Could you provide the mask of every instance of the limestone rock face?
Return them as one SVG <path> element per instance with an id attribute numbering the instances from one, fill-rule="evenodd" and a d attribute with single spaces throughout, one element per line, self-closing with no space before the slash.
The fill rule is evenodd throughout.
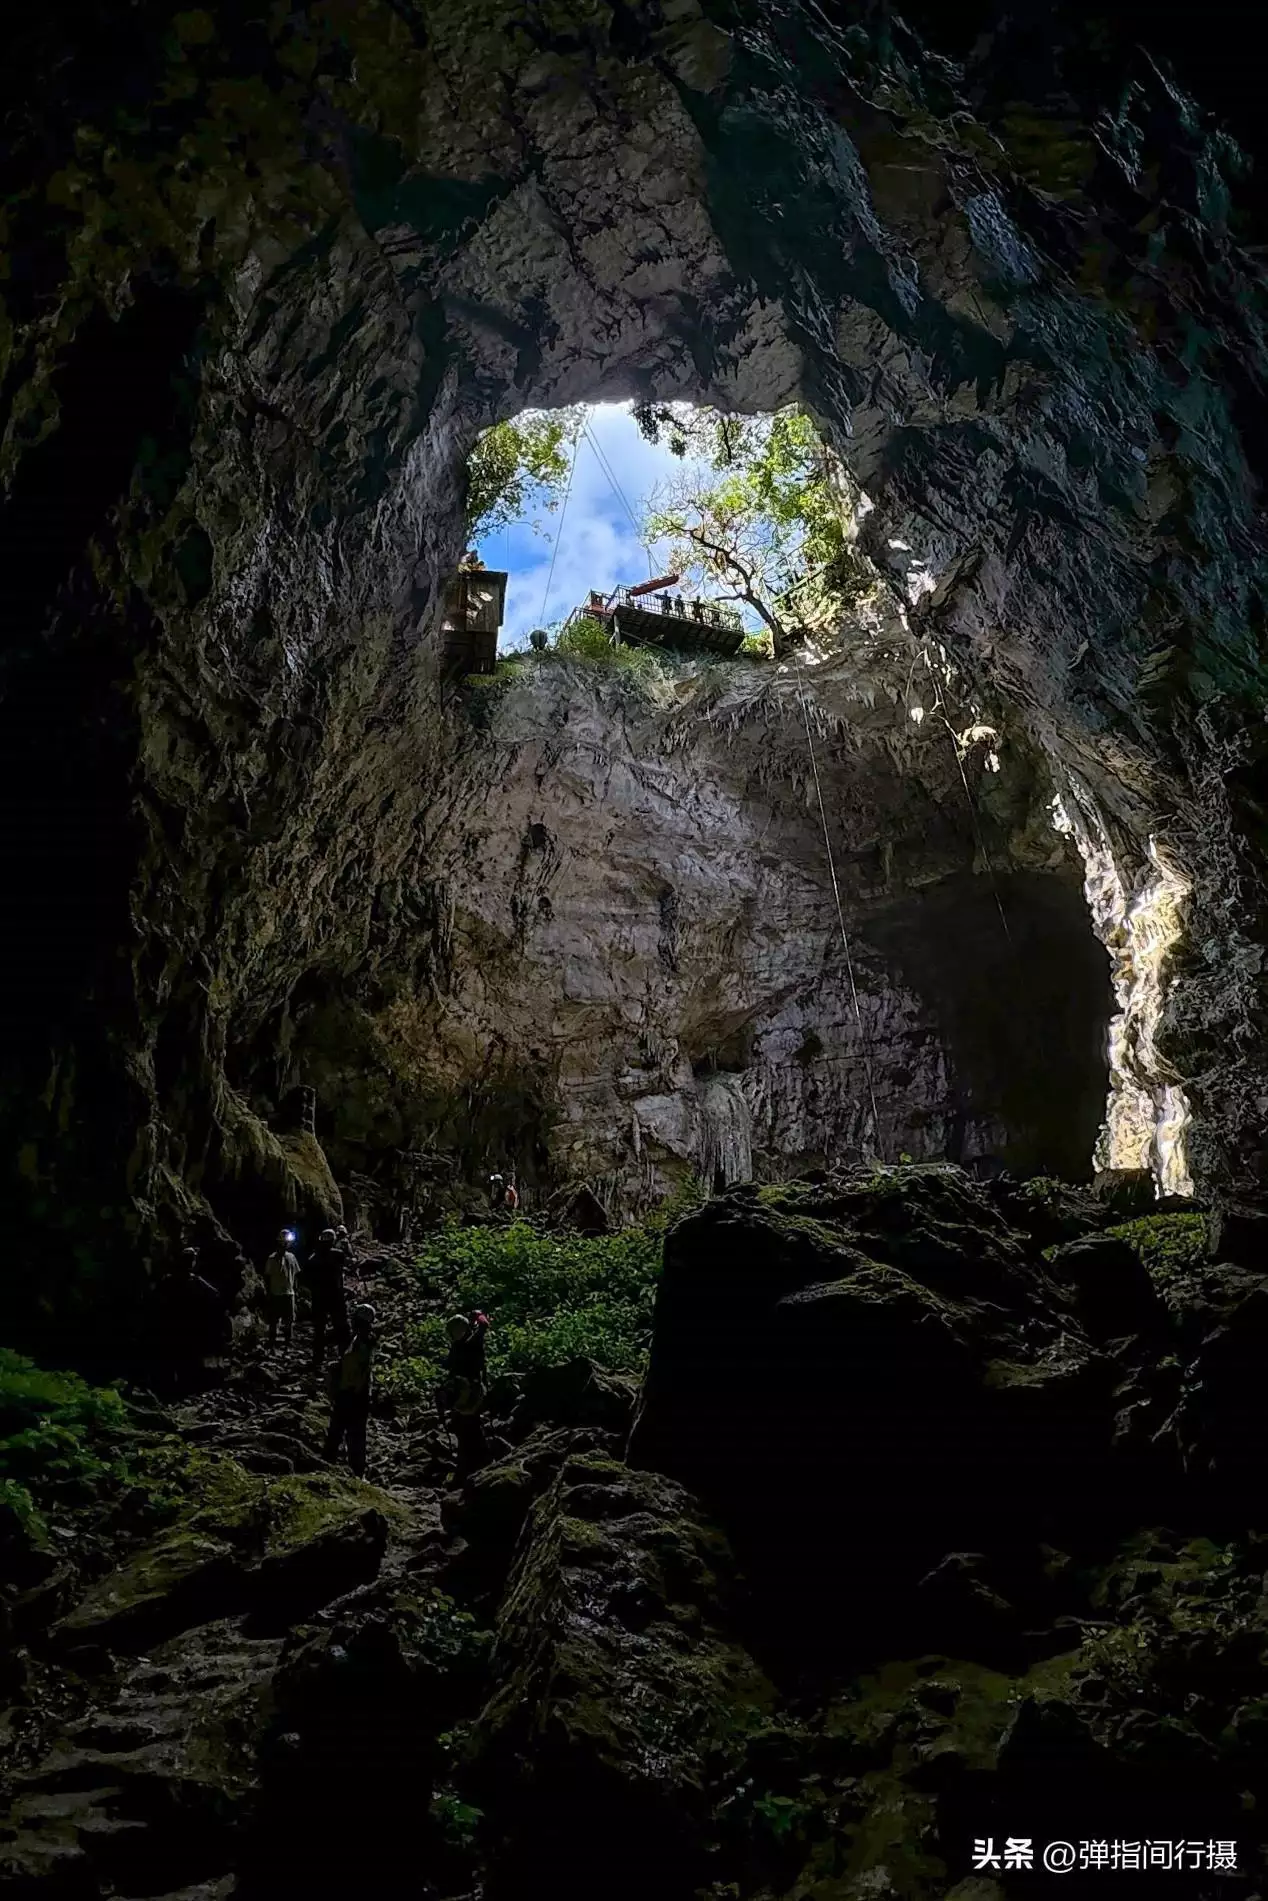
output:
<path id="1" fill-rule="evenodd" d="M 525 1178 L 604 1177 L 618 1206 L 663 1190 L 686 1171 L 731 1182 L 861 1153 L 995 1158 L 1023 1173 L 1086 1170 L 1104 1105 L 1108 963 L 1090 928 L 1077 860 L 1042 818 L 1049 781 L 1039 759 L 1004 744 L 993 773 L 979 744 L 964 762 L 945 727 L 921 735 L 901 697 L 906 664 L 882 652 L 825 660 L 802 677 L 749 663 L 703 672 L 687 663 L 648 685 L 604 667 L 533 658 L 456 735 L 449 793 L 429 822 L 427 857 L 447 918 L 444 969 L 425 991 L 397 996 L 362 1024 L 390 1071 L 415 1079 L 399 1110 L 423 1140 L 431 1090 L 501 1109 L 505 1139 Z M 295 1053 L 331 1105 L 329 1147 L 336 1161 L 356 1156 L 365 1044 L 339 1042 L 321 1021 L 296 1028 Z M 804 722 L 811 709 L 818 731 L 812 763 Z"/>
<path id="2" fill-rule="evenodd" d="M 339 4 L 302 23 L 232 4 L 204 13 L 153 2 L 76 37 L 55 8 L 24 23 L 7 53 L 0 560 L 7 629 L 0 716 L 0 805 L 13 929 L 3 990 L 3 1162 L 12 1214 L 11 1322 L 33 1338 L 52 1311 L 95 1334 L 101 1289 L 134 1286 L 195 1215 L 256 1248 L 279 1207 L 243 1204 L 243 1159 L 297 1081 L 296 1032 L 320 1016 L 370 1082 L 345 1096 L 341 1168 L 412 1154 L 411 1121 L 365 1018 L 424 990 L 444 964 L 451 922 L 432 853 L 455 782 L 431 651 L 443 589 L 464 543 L 464 459 L 481 427 L 526 405 L 637 395 L 760 409 L 802 398 L 869 493 L 868 541 L 921 638 L 943 647 L 1097 817 L 1128 901 L 1156 875 L 1150 843 L 1189 885 L 1187 947 L 1161 1039 L 1190 1091 L 1199 1174 L 1263 1173 L 1263 922 L 1243 895 L 1262 876 L 1263 300 L 1237 221 L 1236 156 L 1149 61 L 1115 66 L 1115 37 L 1067 80 L 989 32 L 966 73 L 871 9 L 840 28 L 809 4 L 456 5 Z M 667 1153 L 692 1145 L 686 1072 L 641 1086 L 641 1124 Z M 476 1123 L 523 1122 L 524 1096 L 453 1101 L 448 1069 L 433 1086 L 440 1148 Z M 916 1034 L 925 987 L 907 975 L 883 1004 L 896 1050 Z M 791 1149 L 815 1139 L 816 1109 L 783 1089 L 775 1109 Z M 762 996 L 764 1036 L 796 1037 L 797 1010 Z M 818 903 L 788 913 L 823 945 Z M 597 1121 L 606 1128 L 620 1097 L 603 1081 Z M 918 1091 L 939 1097 L 935 1056 Z"/>

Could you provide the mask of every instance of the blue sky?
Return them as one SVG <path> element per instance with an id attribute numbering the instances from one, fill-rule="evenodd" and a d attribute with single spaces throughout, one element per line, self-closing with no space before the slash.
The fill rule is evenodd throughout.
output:
<path id="1" fill-rule="evenodd" d="M 664 547 L 654 551 L 659 563 L 649 570 L 648 556 L 592 447 L 583 434 L 561 533 L 559 508 L 552 514 L 530 507 L 527 518 L 478 542 L 478 550 L 487 567 L 510 571 L 501 648 L 524 647 L 530 630 L 561 619 L 594 588 L 607 592 L 620 584 L 635 584 L 663 571 Z M 683 467 L 665 447 L 648 444 L 640 434 L 627 405 L 604 404 L 590 407 L 588 424 L 637 522 L 650 489 Z M 548 600 L 545 593 L 556 536 L 558 546 Z M 532 515 L 539 515 L 544 534 L 533 531 Z"/>

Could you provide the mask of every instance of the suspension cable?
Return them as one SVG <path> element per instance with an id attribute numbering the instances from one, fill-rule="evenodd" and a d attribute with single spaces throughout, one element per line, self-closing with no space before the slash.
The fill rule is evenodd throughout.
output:
<path id="1" fill-rule="evenodd" d="M 959 736 L 947 717 L 941 683 L 936 678 L 929 652 L 929 643 L 928 638 L 913 659 L 903 696 L 904 703 L 910 713 L 909 697 L 914 673 L 919 660 L 923 658 L 934 687 L 933 714 L 940 718 L 954 751 L 959 774 L 968 807 L 976 844 L 984 863 L 1006 940 L 1011 948 L 1013 941 L 992 859 L 987 847 L 980 820 L 980 812 L 965 773 Z"/>
<path id="2" fill-rule="evenodd" d="M 553 544 L 541 615 L 543 625 L 545 625 L 546 611 L 555 564 L 563 531 L 571 488 L 580 451 L 581 444 L 579 437 L 575 442 L 562 504 L 559 524 Z"/>
<path id="3" fill-rule="evenodd" d="M 635 515 L 613 471 L 609 460 L 587 422 L 584 426 L 584 434 L 590 445 L 597 461 L 619 503 L 623 508 L 636 538 L 644 547 L 648 559 L 649 578 L 655 578 L 655 569 L 650 544 L 644 541 Z"/>
<path id="4" fill-rule="evenodd" d="M 879 1116 L 874 1083 L 869 1036 L 862 1015 L 840 889 L 835 865 L 814 744 L 800 656 L 794 647 L 793 655 L 798 677 L 798 686 L 816 795 L 835 904 L 844 952 L 852 1001 L 859 1032 L 872 1118 L 873 1140 L 880 1160 L 881 1141 Z"/>
<path id="5" fill-rule="evenodd" d="M 936 709 L 945 727 L 954 750 L 961 780 L 969 810 L 976 841 L 985 865 L 1006 940 L 1011 948 L 1012 938 L 992 860 L 986 845 L 980 822 L 980 816 L 966 775 L 958 736 L 942 711 L 940 702 Z"/>

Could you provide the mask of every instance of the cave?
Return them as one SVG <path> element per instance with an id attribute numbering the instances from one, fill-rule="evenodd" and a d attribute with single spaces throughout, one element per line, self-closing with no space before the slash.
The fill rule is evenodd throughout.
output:
<path id="1" fill-rule="evenodd" d="M 539 925 L 566 937 L 545 875 L 530 919 L 501 917 L 477 889 L 497 836 L 451 835 L 458 788 L 489 774 L 437 680 L 437 615 L 463 541 L 464 461 L 482 428 L 528 408 L 596 400 L 690 401 L 753 414 L 800 401 L 869 499 L 862 547 L 904 608 L 912 651 L 941 654 L 980 716 L 1006 735 L 1006 790 L 984 787 L 981 748 L 967 755 L 975 786 L 927 788 L 948 861 L 985 918 L 1007 884 L 1022 944 L 1068 945 L 1071 992 L 998 1008 L 983 1051 L 946 1054 L 920 1129 L 869 1108 L 879 1154 L 994 1156 L 1022 1169 L 1085 1172 L 1102 1028 L 1114 1001 L 1090 979 L 1096 947 L 1077 910 L 1054 895 L 1083 876 L 1073 844 L 1046 835 L 1036 815 L 1053 796 L 1084 802 L 1131 905 L 1160 837 L 1189 888 L 1144 1087 L 1184 1086 L 1191 1168 L 1207 1182 L 1259 1167 L 1256 919 L 1226 899 L 1254 877 L 1254 808 L 1227 768 L 1254 750 L 1257 612 L 1246 399 L 1198 424 L 1197 397 L 1241 345 L 1231 235 L 1202 227 L 1209 363 L 1189 363 L 1181 307 L 1200 265 L 1155 236 L 1118 301 L 1070 289 L 1092 202 L 1125 248 L 1146 159 L 1088 145 L 1107 183 L 1050 202 L 1041 157 L 995 133 L 990 158 L 912 129 L 922 113 L 960 110 L 916 39 L 892 41 L 910 110 L 885 96 L 876 49 L 795 15 L 739 37 L 695 6 L 667 14 L 652 69 L 595 20 L 558 47 L 545 25 L 484 43 L 457 145 L 445 87 L 465 26 L 341 18 L 270 55 L 279 104 L 266 138 L 243 94 L 217 135 L 236 156 L 209 197 L 188 158 L 152 186 L 172 229 L 160 247 L 143 226 L 148 191 L 114 188 L 115 143 L 74 156 L 38 269 L 30 250 L 57 167 L 30 132 L 12 161 L 35 169 L 14 226 L 6 437 L 10 886 L 27 921 L 8 984 L 9 1182 L 26 1283 L 74 1282 L 77 1247 L 142 1262 L 173 1242 L 189 1192 L 216 1213 L 280 1091 L 315 1085 L 337 1175 L 352 1168 L 399 1201 L 398 1157 L 432 1153 L 451 1097 L 529 1062 L 547 1120 L 577 1111 L 543 1025 L 470 1020 L 432 1050 L 424 999 L 520 956 Z M 524 1164 L 660 1187 L 673 1166 L 630 1156 L 628 1102 L 620 1138 L 526 1132 Z M 161 54 L 191 90 L 168 124 L 109 138 L 174 142 L 251 45 L 190 25 Z M 773 1046 L 773 999 L 696 999 L 643 1033 L 690 1064 L 747 1022 Z M 974 1003 L 953 998 L 892 913 L 858 929 L 863 963 L 885 962 L 973 1042 Z M 848 746 L 889 747 L 883 719 L 849 720 L 869 691 L 819 682 L 825 773 L 848 775 Z M 1038 1049 L 1026 1027 L 1056 1012 L 1066 1099 L 1042 1128 L 1017 1111 Z M 773 1137 L 771 1168 L 861 1140 L 857 1073 L 843 1127 Z M 872 835 L 838 839 L 847 905 L 870 903 L 857 852 L 907 850 L 891 811 Z M 1166 85 L 1145 73 L 1135 83 L 1142 139 L 1168 144 Z M 23 821 L 37 759 L 58 760 L 66 782 Z M 796 1115 L 758 1076 L 751 1108 L 771 1126 Z M 96 208 L 118 222 L 111 245 L 80 251 Z M 86 64 L 66 78 L 69 112 L 96 98 Z M 966 911 L 957 964 L 985 995 Z M 801 33 L 819 48 L 813 83 L 793 83 Z M 565 733 L 601 710 L 540 707 Z M 266 216 L 251 187 L 257 172 L 281 194 Z M 315 985 L 332 999 L 324 1018 L 297 1003 Z M 943 927 L 926 891 L 916 937 Z M 579 143 L 573 157 L 555 149 L 561 115 Z M 379 73 L 383 45 L 412 82 Z M 51 304 L 59 269 L 81 288 Z"/>
<path id="2" fill-rule="evenodd" d="M 122 20 L 49 8 L 16 28 L 3 84 L 5 208 L 0 234 L 0 795 L 8 898 L 0 1097 L 7 1252 L 0 1321 L 9 1346 L 106 1377 L 126 1368 L 156 1279 L 191 1240 L 220 1295 L 241 1300 L 282 1222 L 311 1234 L 342 1219 L 387 1250 L 509 1177 L 531 1210 L 586 1203 L 596 1228 L 638 1221 L 696 1174 L 717 1191 L 699 1235 L 801 1208 L 779 1272 L 834 1221 L 870 1237 L 851 1196 L 795 1202 L 842 1171 L 913 1169 L 914 1194 L 979 1196 L 928 1217 L 940 1234 L 983 1223 L 981 1302 L 991 1308 L 1023 1249 L 1082 1245 L 1096 1176 L 1151 1215 L 1251 1207 L 1268 1178 L 1264 872 L 1265 360 L 1260 184 L 1245 163 L 1262 134 L 1232 78 L 1143 12 L 1083 28 L 1058 1 L 936 9 L 737 0 L 336 1 L 307 13 L 140 2 Z M 699 667 L 661 697 L 543 659 L 507 685 L 447 679 L 440 623 L 467 538 L 468 460 L 483 430 L 526 412 L 582 403 L 696 404 L 748 416 L 800 405 L 866 500 L 858 543 L 881 603 L 821 652 L 767 666 Z M 113 1893 L 184 1891 L 220 1867 L 122 1865 Z M 1075 1213 L 1046 1230 L 1016 1183 L 1078 1183 Z M 560 1842 L 519 1808 L 505 1826 L 549 1867 Z M 270 1891 L 268 1854 L 250 1833 L 241 1893 Z M 1068 1386 L 1095 1391 L 1107 1363 L 1089 1351 Z M 337 1561 L 389 1534 L 367 1518 Z M 696 1482 L 671 1448 L 647 1469 Z"/>

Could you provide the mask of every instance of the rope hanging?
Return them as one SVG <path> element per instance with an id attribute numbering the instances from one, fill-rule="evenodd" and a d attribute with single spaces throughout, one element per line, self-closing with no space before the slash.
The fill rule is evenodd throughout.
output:
<path id="1" fill-rule="evenodd" d="M 978 809 L 966 776 L 958 736 L 938 706 L 938 711 L 954 749 L 960 777 L 968 804 L 976 841 L 986 866 L 994 898 L 1006 939 L 1011 949 L 1012 939 L 992 861 L 986 846 L 980 823 Z"/>
<path id="2" fill-rule="evenodd" d="M 935 700 L 932 712 L 940 718 L 953 747 L 960 778 L 965 795 L 976 842 L 986 868 L 1006 941 L 1011 949 L 1012 939 L 993 864 L 980 823 L 980 814 L 966 775 L 958 736 L 945 714 L 942 686 L 934 679 Z M 923 657 L 928 672 L 934 676 L 927 643 L 922 652 L 912 664 L 904 697 L 905 704 L 918 658 Z"/>
<path id="3" fill-rule="evenodd" d="M 580 438 L 575 443 L 561 510 L 560 520 L 552 548 L 552 553 L 543 600 L 541 619 L 545 625 L 547 607 L 554 569 L 567 512 L 567 507 L 580 450 Z"/>
<path id="4" fill-rule="evenodd" d="M 814 745 L 800 657 L 794 648 L 794 659 L 797 670 L 799 692 L 815 789 L 853 1005 L 859 1030 L 872 1119 L 873 1140 L 880 1160 L 880 1123 L 874 1084 L 869 1038 L 862 1016 L 851 951 L 830 837 Z"/>
<path id="5" fill-rule="evenodd" d="M 584 433 L 617 501 L 623 508 L 636 538 L 643 542 L 637 519 L 612 469 L 610 462 L 590 428 L 588 420 L 583 426 Z M 653 578 L 655 574 L 651 549 L 648 544 L 643 543 L 648 560 L 649 578 Z"/>

